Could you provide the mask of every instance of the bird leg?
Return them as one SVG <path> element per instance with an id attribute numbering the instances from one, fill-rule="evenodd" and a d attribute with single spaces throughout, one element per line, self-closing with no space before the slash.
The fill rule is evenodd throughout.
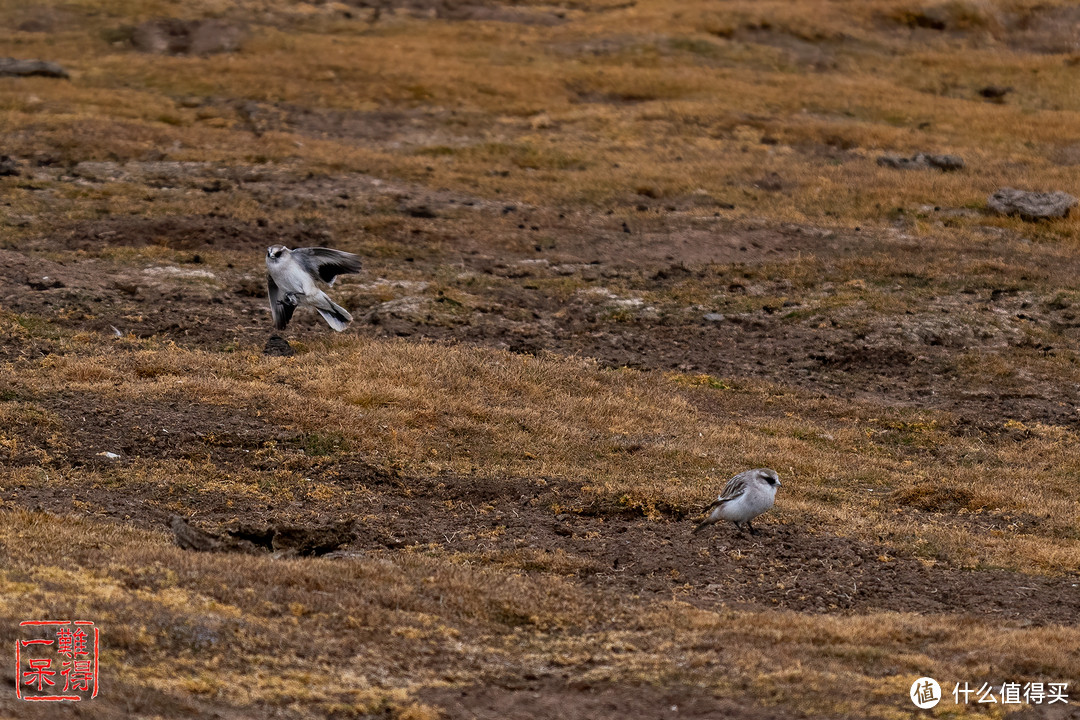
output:
<path id="1" fill-rule="evenodd" d="M 749 529 L 751 535 L 755 535 L 757 534 L 755 530 L 753 529 L 751 521 L 747 521 L 747 526 Z"/>
<path id="2" fill-rule="evenodd" d="M 740 534 L 743 534 L 743 531 L 741 522 L 735 520 L 735 524 Z"/>

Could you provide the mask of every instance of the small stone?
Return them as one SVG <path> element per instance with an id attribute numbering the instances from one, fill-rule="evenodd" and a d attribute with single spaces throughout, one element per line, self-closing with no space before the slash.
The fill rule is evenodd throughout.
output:
<path id="1" fill-rule="evenodd" d="M 19 176 L 18 162 L 15 159 L 5 155 L 0 155 L 0 176 Z"/>
<path id="2" fill-rule="evenodd" d="M 959 170 L 965 167 L 964 161 L 959 156 L 944 154 L 938 155 L 921 152 L 909 157 L 892 154 L 884 155 L 877 158 L 878 166 L 904 170 L 936 168 L 945 172 Z"/>
<path id="3" fill-rule="evenodd" d="M 273 335 L 268 339 L 264 348 L 264 355 L 275 357 L 291 357 L 296 353 L 287 340 L 278 335 Z"/>
<path id="4" fill-rule="evenodd" d="M 987 205 L 991 211 L 1004 215 L 1018 215 L 1025 221 L 1035 221 L 1067 217 L 1071 209 L 1077 205 L 1078 199 L 1070 194 L 1060 191 L 1042 193 L 1024 191 L 1011 188 L 1001 188 L 988 198 Z"/>
<path id="5" fill-rule="evenodd" d="M 18 77 L 37 76 L 67 79 L 69 75 L 67 71 L 56 63 L 32 59 L 0 58 L 0 76 L 13 76 Z"/>
<path id="6" fill-rule="evenodd" d="M 940 155 L 924 155 L 927 163 L 931 166 L 946 172 L 962 170 L 965 166 L 965 162 L 959 156 L 946 154 Z"/>
<path id="7" fill-rule="evenodd" d="M 724 314 L 719 313 L 706 313 L 703 317 L 704 321 L 709 322 L 715 323 L 722 322 L 726 319 Z"/>
<path id="8" fill-rule="evenodd" d="M 992 101 L 1002 102 L 1004 97 L 1009 93 L 1013 91 L 1013 86 L 1005 87 L 993 85 L 989 85 L 982 88 L 978 91 L 980 96 Z"/>
<path id="9" fill-rule="evenodd" d="M 879 156 L 876 161 L 877 165 L 884 167 L 895 169 L 910 169 L 914 166 L 912 159 L 893 154 Z"/>
<path id="10" fill-rule="evenodd" d="M 65 287 L 64 283 L 58 279 L 52 278 L 48 276 L 44 276 L 39 278 L 27 278 L 27 285 L 32 289 L 40 291 Z"/>
<path id="11" fill-rule="evenodd" d="M 404 209 L 405 213 L 414 218 L 433 219 L 438 217 L 437 213 L 428 206 L 426 205 L 415 205 Z"/>

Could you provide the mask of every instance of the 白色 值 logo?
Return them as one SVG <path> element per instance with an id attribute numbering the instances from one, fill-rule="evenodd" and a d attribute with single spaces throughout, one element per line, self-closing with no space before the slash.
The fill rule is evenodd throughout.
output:
<path id="1" fill-rule="evenodd" d="M 927 709 L 935 707 L 940 701 L 942 696 L 940 686 L 934 678 L 926 677 L 920 677 L 911 684 L 910 695 L 911 700 L 919 709 Z"/>

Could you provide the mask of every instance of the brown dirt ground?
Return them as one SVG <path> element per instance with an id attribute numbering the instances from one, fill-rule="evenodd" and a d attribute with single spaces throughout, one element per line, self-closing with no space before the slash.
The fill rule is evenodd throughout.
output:
<path id="1" fill-rule="evenodd" d="M 348 332 L 469 342 L 531 353 L 550 351 L 595 357 L 606 365 L 760 378 L 827 394 L 952 411 L 966 418 L 1003 417 L 1075 426 L 1080 397 L 1077 387 L 1026 371 L 1023 382 L 964 378 L 958 365 L 965 354 L 1006 352 L 1052 358 L 1075 339 L 1079 325 L 1071 306 L 1009 285 L 995 287 L 982 277 L 949 277 L 918 311 L 874 321 L 851 312 L 807 311 L 803 298 L 832 294 L 832 287 L 801 288 L 774 276 L 768 265 L 810 255 L 828 269 L 848 262 L 869 241 L 876 253 L 918 256 L 917 244 L 882 237 L 862 238 L 795 226 L 767 227 L 681 216 L 676 210 L 627 235 L 616 218 L 574 217 L 567 219 L 521 208 L 506 214 L 491 206 L 469 208 L 468 215 L 429 219 L 411 217 L 416 206 L 440 214 L 450 206 L 458 214 L 467 200 L 417 191 L 398 198 L 403 218 L 391 237 L 399 257 L 371 259 L 368 278 L 402 265 L 421 278 L 457 265 L 469 277 L 451 286 L 474 294 L 476 302 L 455 310 L 452 297 L 420 297 L 427 305 L 418 310 L 385 308 L 353 278 L 342 281 L 340 290 L 358 320 Z M 14 313 L 49 317 L 62 328 L 169 338 L 207 349 L 263 345 L 269 333 L 260 248 L 270 244 L 335 244 L 327 227 L 242 221 L 227 217 L 180 216 L 160 219 L 114 217 L 76 223 L 0 251 L 0 303 Z M 668 296 L 689 283 L 712 289 L 729 304 L 762 296 L 758 305 L 707 322 L 706 310 L 660 304 L 655 314 L 616 311 L 580 291 L 567 298 L 557 281 L 563 278 L 577 286 L 603 292 L 613 283 L 629 287 L 632 296 Z M 95 254 L 108 247 L 150 247 L 173 249 L 175 259 L 138 267 Z M 505 230 L 505 251 L 495 257 L 466 231 L 479 214 Z M 1075 260 L 1047 251 L 1030 258 L 1032 275 L 1056 278 L 1076 268 Z M 1001 257 L 1008 239 L 964 250 L 955 265 L 969 266 Z M 324 329 L 314 313 L 298 313 L 289 331 L 298 340 Z M 897 278 L 897 294 L 921 288 L 928 280 L 918 274 Z M 58 262 L 38 256 L 46 248 L 87 251 Z M 532 227 L 543 228 L 543 253 L 530 247 Z M 990 326 L 984 337 L 961 334 L 963 324 Z M 339 184 L 327 180 L 308 189 L 323 196 Z M 230 263 L 207 265 L 207 253 L 224 253 Z M 434 223 L 448 227 L 435 239 L 429 230 Z M 48 340 L 40 340 L 32 352 L 48 352 Z M 410 258 L 410 245 L 428 248 Z M 354 187 L 354 201 L 364 197 L 364 189 Z"/>
<path id="2" fill-rule="evenodd" d="M 632 717 L 653 720 L 665 720 L 671 718 L 746 718 L 753 720 L 783 720 L 804 716 L 783 708 L 761 708 L 718 697 L 693 688 L 617 687 L 536 679 L 532 680 L 512 679 L 506 682 L 481 687 L 429 690 L 420 695 L 423 700 L 440 707 L 448 720 L 530 720 L 574 717 L 601 720 Z"/>
<path id="3" fill-rule="evenodd" d="M 1077 575 L 1051 578 L 997 570 L 962 572 L 947 565 L 894 554 L 885 546 L 762 519 L 757 536 L 739 534 L 733 526 L 720 526 L 693 536 L 694 508 L 670 508 L 654 519 L 604 498 L 583 502 L 582 484 L 549 478 L 405 477 L 373 467 L 354 454 L 325 459 L 303 453 L 308 439 L 255 416 L 257 408 L 239 409 L 163 396 L 131 407 L 94 394 L 68 392 L 34 399 L 35 406 L 61 420 L 59 428 L 47 423 L 19 429 L 24 451 L 10 459 L 13 466 L 39 464 L 38 456 L 24 448 L 42 448 L 51 455 L 50 466 L 62 478 L 66 467 L 93 471 L 145 460 L 201 462 L 199 476 L 205 480 L 206 468 L 272 470 L 294 458 L 307 464 L 312 478 L 335 489 L 333 497 L 310 497 L 314 484 L 302 484 L 245 495 L 209 489 L 184 477 L 152 485 L 73 484 L 62 479 L 46 480 L 31 487 L 7 487 L 0 495 L 6 504 L 58 513 L 79 509 L 82 513 L 161 529 L 175 512 L 193 518 L 201 528 L 218 533 L 238 525 L 326 527 L 358 517 L 353 540 L 337 552 L 344 555 L 419 550 L 502 558 L 528 572 L 566 572 L 585 586 L 658 599 L 676 597 L 702 607 L 729 605 L 826 613 L 863 612 L 871 610 L 986 615 L 1036 624 L 1075 624 L 1080 615 Z M 987 515 L 970 531 L 993 532 L 1017 520 Z M 934 515 L 898 502 L 897 509 L 919 521 Z M 259 454 L 268 443 L 276 444 L 286 456 Z M 100 456 L 103 450 L 122 455 L 116 461 Z M 1022 522 L 1030 531 L 1038 527 L 1037 518 Z M 30 400 L 9 389 L 9 400 Z"/>
<path id="4" fill-rule="evenodd" d="M 987 615 L 1039 624 L 1075 624 L 1080 615 L 1077 575 L 1051 578 L 997 570 L 958 573 L 957 568 L 893 554 L 887 547 L 792 525 L 759 522 L 758 536 L 740 535 L 732 525 L 691 536 L 694 514 L 677 508 L 657 519 L 642 517 L 640 511 L 601 500 L 583 505 L 581 484 L 551 479 L 447 477 L 399 477 L 355 460 L 334 460 L 313 469 L 314 478 L 335 488 L 335 497 L 314 499 L 303 485 L 269 497 L 208 490 L 184 480 L 132 488 L 99 484 L 75 486 L 58 479 L 34 487 L 6 488 L 0 499 L 24 507 L 64 514 L 74 507 L 90 514 L 160 529 L 175 512 L 194 518 L 201 528 L 219 533 L 238 525 L 322 528 L 358 517 L 354 539 L 339 554 L 391 552 L 410 549 L 503 558 L 529 572 L 564 571 L 586 586 L 657 599 L 676 597 L 706 608 L 727 604 L 827 613 L 879 610 Z M 133 412 L 74 410 L 71 398 L 42 403 L 58 411 L 67 408 L 71 435 L 52 450 L 56 460 L 91 469 L 117 462 L 97 456 L 101 449 L 114 447 L 128 457 L 206 459 L 230 468 L 272 469 L 280 461 L 259 457 L 253 452 L 271 437 L 295 449 L 304 439 L 241 416 L 167 403 Z M 989 518 L 976 531 L 989 532 L 1005 524 Z M 165 426 L 183 429 L 163 436 Z M 531 554 L 554 553 L 558 560 Z"/>
<path id="5" fill-rule="evenodd" d="M 319 463 L 315 479 L 338 490 L 335 498 L 313 497 L 305 486 L 248 497 L 197 488 L 183 480 L 150 487 L 75 486 L 55 479 L 34 487 L 8 487 L 0 494 L 5 504 L 57 513 L 79 512 L 160 529 L 175 512 L 216 533 L 244 524 L 318 528 L 356 517 L 355 538 L 336 555 L 435 552 L 515 565 L 528 575 L 560 574 L 588 588 L 650 599 L 679 599 L 704 608 L 729 607 L 837 614 L 887 610 L 991 617 L 1014 623 L 1076 625 L 1080 610 L 1075 574 L 1053 578 L 989 569 L 972 572 L 893 553 L 881 545 L 761 519 L 758 537 L 742 536 L 726 525 L 693 537 L 690 508 L 671 508 L 655 519 L 612 505 L 581 506 L 581 485 L 552 479 L 400 478 L 352 456 Z M 475 310 L 460 324 L 414 316 L 380 316 L 354 306 L 353 332 L 476 343 L 525 352 L 553 351 L 594 356 L 605 364 L 762 378 L 840 396 L 869 397 L 892 404 L 937 407 L 955 412 L 957 432 L 995 432 L 984 419 L 1005 416 L 1067 424 L 1076 421 L 1069 388 L 1035 385 L 1022 397 L 989 386 L 973 389 L 954 385 L 955 346 L 926 343 L 918 348 L 874 344 L 841 323 L 819 326 L 783 320 L 780 313 L 742 312 L 716 324 L 693 317 L 610 321 L 594 308 L 542 288 L 534 269 L 519 273 L 527 248 L 495 257 L 462 247 L 419 258 L 418 272 L 432 272 L 453 255 L 470 271 L 502 283 L 483 296 L 496 311 Z M 138 336 L 162 335 L 194 348 L 261 347 L 268 334 L 260 264 L 262 244 L 333 244 L 323 229 L 298 226 L 265 227 L 228 218 L 183 218 L 163 221 L 112 218 L 69 226 L 56 240 L 70 255 L 59 261 L 40 256 L 41 246 L 0 250 L 0 304 L 25 317 L 46 317 L 64 331 L 132 332 Z M 64 421 L 59 443 L 48 440 L 48 428 L 28 429 L 28 445 L 47 447 L 59 464 L 93 471 L 138 458 L 271 470 L 274 462 L 256 456 L 268 441 L 292 452 L 303 448 L 306 438 L 242 411 L 163 398 L 120 408 L 104 398 L 70 393 L 26 399 Z M 585 243 L 568 226 L 552 263 L 578 263 L 584 287 L 620 281 L 633 285 L 635 293 L 663 292 L 689 276 L 739 294 L 738 281 L 712 267 L 741 260 L 747 268 L 806 251 L 837 262 L 847 250 L 833 238 L 789 228 L 749 229 L 732 224 L 713 234 L 688 232 L 681 250 L 673 254 L 601 220 L 607 242 Z M 582 687 L 565 678 L 510 679 L 477 687 L 423 691 L 417 699 L 440 707 L 447 718 L 670 717 L 799 717 L 689 688 Z M 166 247 L 180 262 L 131 263 L 96 254 L 103 246 Z M 10 361 L 53 351 L 48 331 L 2 349 Z M 298 315 L 287 336 L 294 341 L 326 332 L 315 318 Z M 959 298 L 1004 308 L 1013 296 L 980 289 L 979 295 Z M 1023 310 L 1049 324 L 1057 310 L 1036 307 Z M 233 266 L 204 262 L 203 254 L 225 252 Z M 1008 523 L 987 517 L 974 532 L 990 532 Z M 218 709 L 190 706 L 191 716 L 216 717 Z M 533 316 L 532 331 L 521 333 L 521 312 Z M 447 201 L 418 196 L 427 207 L 444 208 Z M 918 508 L 897 508 L 920 520 L 931 516 Z M 161 702 L 149 697 L 135 703 L 144 710 Z M 359 280 L 347 279 L 338 292 L 349 293 Z M 123 456 L 115 462 L 99 456 L 104 449 Z M 35 457 L 14 457 L 14 464 L 33 465 Z M 373 276 L 391 263 L 375 259 Z M 178 272 L 146 272 L 155 267 L 178 267 Z M 130 342 L 116 338 L 119 353 Z"/>

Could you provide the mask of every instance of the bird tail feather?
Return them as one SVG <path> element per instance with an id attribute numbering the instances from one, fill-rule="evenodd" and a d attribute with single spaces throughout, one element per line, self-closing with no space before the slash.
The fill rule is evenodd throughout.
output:
<path id="1" fill-rule="evenodd" d="M 332 329 L 338 332 L 345 330 L 346 326 L 353 319 L 350 313 L 346 310 L 332 301 L 324 294 L 316 308 L 319 313 Z"/>
<path id="2" fill-rule="evenodd" d="M 709 526 L 715 523 L 711 518 L 707 518 L 700 523 L 693 529 L 692 534 L 695 534 Z"/>

